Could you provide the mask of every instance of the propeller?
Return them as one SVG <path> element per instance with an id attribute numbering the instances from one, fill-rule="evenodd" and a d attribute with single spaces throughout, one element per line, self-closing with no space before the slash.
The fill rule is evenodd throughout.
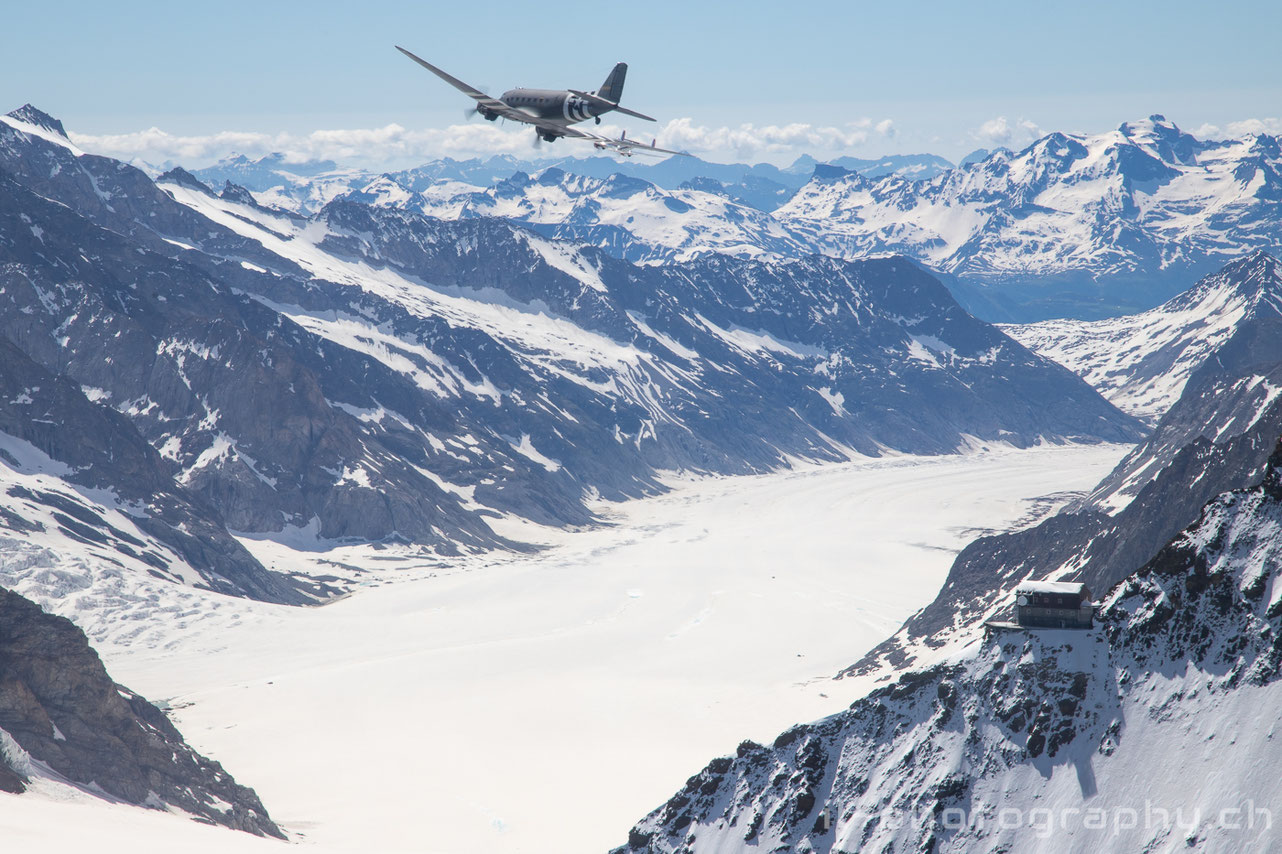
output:
<path id="1" fill-rule="evenodd" d="M 479 105 L 474 105 L 473 107 L 465 108 L 463 112 L 464 121 L 469 121 L 481 115 L 479 111 Z M 489 91 L 489 86 L 483 86 L 479 90 L 484 93 Z"/>

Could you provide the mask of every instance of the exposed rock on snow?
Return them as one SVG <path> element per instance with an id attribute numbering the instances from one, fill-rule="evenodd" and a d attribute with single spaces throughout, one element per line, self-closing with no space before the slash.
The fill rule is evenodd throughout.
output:
<path id="1" fill-rule="evenodd" d="M 33 777 L 46 777 L 134 805 L 179 810 L 202 820 L 259 835 L 284 837 L 252 790 L 236 783 L 219 764 L 196 753 L 161 711 L 141 697 L 112 681 L 82 632 L 64 618 L 44 613 L 38 606 L 12 592 L 0 588 L 0 791 L 21 792 Z"/>

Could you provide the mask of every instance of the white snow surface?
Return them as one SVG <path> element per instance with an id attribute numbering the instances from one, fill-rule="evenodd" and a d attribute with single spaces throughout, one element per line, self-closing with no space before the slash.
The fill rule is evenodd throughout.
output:
<path id="1" fill-rule="evenodd" d="M 1222 346 L 1247 318 L 1282 315 L 1282 268 L 1258 257 L 1244 280 L 1238 281 L 1227 270 L 1205 278 L 1190 290 L 1147 312 L 1097 321 L 1053 320 L 1021 325 L 999 325 L 1002 331 L 1042 356 L 1062 364 L 1079 375 L 1119 409 L 1153 424 L 1180 396 L 1191 374 Z"/>
<path id="2" fill-rule="evenodd" d="M 628 827 L 664 799 L 712 756 L 730 753 L 742 738 L 767 739 L 793 723 L 841 710 L 872 683 L 829 678 L 891 632 L 938 590 L 955 552 L 985 526 L 1028 524 L 1034 497 L 1091 487 L 1126 450 L 1119 445 L 984 451 L 938 458 L 890 457 L 749 477 L 676 482 L 668 495 L 598 508 L 611 524 L 579 533 L 545 529 L 508 519 L 501 532 L 549 547 L 536 554 L 497 553 L 446 560 L 405 548 L 354 547 L 298 552 L 276 542 L 243 540 L 264 562 L 313 574 L 341 570 L 366 581 L 351 595 L 319 608 L 287 608 L 152 582 L 152 605 L 104 600 L 89 610 L 33 582 L 23 592 L 84 626 L 116 679 L 155 701 L 167 701 L 188 741 L 258 791 L 271 813 L 304 849 L 341 852 L 601 852 L 624 841 Z M 42 850 L 270 850 L 262 840 L 139 809 L 86 801 L 86 796 L 42 780 L 34 793 L 0 797 L 0 834 L 13 844 L 39 844 Z M 184 617 L 166 611 L 172 592 L 183 596 Z"/>

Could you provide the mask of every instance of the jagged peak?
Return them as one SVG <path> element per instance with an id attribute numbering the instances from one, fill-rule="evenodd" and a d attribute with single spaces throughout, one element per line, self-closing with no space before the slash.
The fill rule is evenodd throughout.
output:
<path id="1" fill-rule="evenodd" d="M 1266 291 L 1282 294 L 1282 265 L 1277 258 L 1265 249 L 1257 249 L 1249 254 L 1226 265 L 1221 271 L 1221 275 L 1229 276 L 1241 286 L 1247 287 L 1251 292 Z"/>
<path id="2" fill-rule="evenodd" d="M 1282 263 L 1265 249 L 1258 249 L 1225 265 L 1220 269 L 1206 276 L 1190 289 L 1172 299 L 1155 311 L 1182 311 L 1191 306 L 1203 303 L 1211 293 L 1235 294 L 1249 306 L 1248 313 L 1282 313 Z"/>
<path id="3" fill-rule="evenodd" d="M 227 180 L 220 196 L 223 199 L 254 207 L 259 207 L 258 203 L 249 190 L 239 185 Z"/>
<path id="4" fill-rule="evenodd" d="M 1182 133 L 1174 122 L 1168 120 L 1164 115 L 1155 113 L 1145 119 L 1131 122 L 1123 122 L 1118 129 L 1121 133 L 1143 132 Z"/>
<path id="5" fill-rule="evenodd" d="M 826 181 L 835 181 L 858 175 L 855 171 L 836 165 L 827 163 L 818 163 L 814 165 L 811 180 Z"/>
<path id="6" fill-rule="evenodd" d="M 541 171 L 537 176 L 537 182 L 543 186 L 559 184 L 565 181 L 569 173 L 565 170 L 557 166 L 550 166 Z"/>
<path id="7" fill-rule="evenodd" d="M 61 121 L 51 116 L 28 103 L 8 114 L 9 117 L 21 122 L 39 127 L 69 140 Z"/>
<path id="8" fill-rule="evenodd" d="M 1183 165 L 1195 165 L 1198 146 L 1202 145 L 1196 138 L 1184 132 L 1174 123 L 1168 120 L 1162 114 L 1154 114 L 1145 120 L 1122 123 L 1117 130 L 1122 136 L 1136 146 L 1145 150 L 1167 163 L 1179 163 Z"/>
<path id="9" fill-rule="evenodd" d="M 615 172 L 606 179 L 603 185 L 604 191 L 624 197 L 654 189 L 655 185 L 644 179 L 627 175 L 621 172 Z"/>
<path id="10" fill-rule="evenodd" d="M 1062 167 L 1087 156 L 1089 152 L 1081 137 L 1060 132 L 1052 132 L 1038 139 L 1020 154 L 1021 158 L 1028 157 L 1039 162 L 1049 161 Z"/>
<path id="11" fill-rule="evenodd" d="M 211 197 L 217 196 L 212 189 L 182 167 L 176 167 L 159 176 L 156 180 L 156 184 L 165 183 L 171 183 L 195 190 Z"/>

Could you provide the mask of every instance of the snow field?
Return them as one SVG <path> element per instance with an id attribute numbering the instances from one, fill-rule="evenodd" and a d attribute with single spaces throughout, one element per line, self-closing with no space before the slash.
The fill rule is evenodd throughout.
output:
<path id="1" fill-rule="evenodd" d="M 831 675 L 883 639 L 936 594 L 956 550 L 974 537 L 976 525 L 1005 527 L 1028 516 L 1033 497 L 1091 487 L 1124 454 L 1121 445 L 984 451 L 939 458 L 891 457 L 750 477 L 680 481 L 669 495 L 599 508 L 610 525 L 578 532 L 530 528 L 513 531 L 547 546 L 536 554 L 490 554 L 435 566 L 406 549 L 293 552 L 272 542 L 245 541 L 262 559 L 323 568 L 326 559 L 369 570 L 370 585 L 324 608 L 296 609 L 239 601 L 209 619 L 188 619 L 163 641 L 142 645 L 106 642 L 99 648 L 114 678 L 156 701 L 168 701 L 188 740 L 258 791 L 273 816 L 306 847 L 320 851 L 601 852 L 625 840 L 627 829 L 714 756 L 731 753 L 744 737 L 767 742 L 789 725 L 839 710 L 868 689 L 870 680 L 833 682 Z M 210 829 L 135 809 L 58 803 L 47 793 L 0 800 L 0 830 L 9 838 L 41 826 L 50 850 L 80 850 L 88 822 L 99 850 L 202 846 Z M 264 842 L 221 830 L 222 851 L 263 850 Z"/>

